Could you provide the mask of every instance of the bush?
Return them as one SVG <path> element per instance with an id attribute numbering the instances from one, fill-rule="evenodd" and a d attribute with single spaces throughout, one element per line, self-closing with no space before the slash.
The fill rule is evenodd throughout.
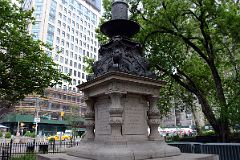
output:
<path id="1" fill-rule="evenodd" d="M 24 135 L 24 136 L 29 137 L 35 138 L 35 132 L 33 132 L 27 131 Z"/>
<path id="2" fill-rule="evenodd" d="M 24 134 L 24 136 L 29 137 L 30 137 L 31 133 L 32 132 L 28 131 Z"/>
<path id="3" fill-rule="evenodd" d="M 36 160 L 37 158 L 35 154 L 26 154 L 26 155 L 18 157 L 11 158 L 10 160 Z"/>
<path id="4" fill-rule="evenodd" d="M 3 135 L 1 131 L 0 130 L 0 139 Z"/>
<path id="5" fill-rule="evenodd" d="M 214 131 L 210 130 L 208 131 L 204 131 L 199 135 L 202 136 L 211 136 L 216 135 Z"/>
<path id="6" fill-rule="evenodd" d="M 10 132 L 6 132 L 5 137 L 6 138 L 11 138 L 11 133 Z"/>
<path id="7" fill-rule="evenodd" d="M 179 135 L 176 135 L 172 137 L 172 141 L 180 141 L 180 139 Z"/>

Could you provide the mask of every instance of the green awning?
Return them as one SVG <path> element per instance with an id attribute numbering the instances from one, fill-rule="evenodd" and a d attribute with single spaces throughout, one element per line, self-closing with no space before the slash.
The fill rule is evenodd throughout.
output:
<path id="1" fill-rule="evenodd" d="M 7 122 L 14 123 L 20 122 L 27 123 L 34 123 L 34 116 L 32 115 L 27 115 L 13 114 L 10 114 L 6 115 L 3 119 L 3 124 L 4 122 L 7 123 Z M 53 120 L 41 119 L 40 120 L 39 124 L 50 124 L 61 125 L 65 125 L 68 123 L 65 121 Z"/>
<path id="2" fill-rule="evenodd" d="M 76 128 L 76 131 L 86 131 L 86 128 Z"/>

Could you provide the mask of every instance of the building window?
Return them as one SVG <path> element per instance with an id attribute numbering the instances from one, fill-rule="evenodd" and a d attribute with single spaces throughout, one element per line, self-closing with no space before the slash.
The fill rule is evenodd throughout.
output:
<path id="1" fill-rule="evenodd" d="M 40 22 L 35 22 L 35 23 L 32 28 L 33 29 L 40 29 Z"/>
<path id="2" fill-rule="evenodd" d="M 69 59 L 65 58 L 65 64 L 68 64 L 68 60 Z"/>

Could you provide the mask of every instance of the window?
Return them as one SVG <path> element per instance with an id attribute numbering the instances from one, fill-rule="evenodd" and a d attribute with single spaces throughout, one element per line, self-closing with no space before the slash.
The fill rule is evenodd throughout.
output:
<path id="1" fill-rule="evenodd" d="M 76 85 L 76 79 L 73 79 L 73 85 Z"/>
<path id="2" fill-rule="evenodd" d="M 61 55 L 60 60 L 61 61 L 59 62 L 64 63 L 64 59 Z"/>
<path id="3" fill-rule="evenodd" d="M 60 35 L 60 30 L 61 29 L 57 28 L 57 35 Z"/>
<path id="4" fill-rule="evenodd" d="M 48 41 L 51 45 L 53 43 L 54 35 L 54 34 L 47 33 L 47 43 Z"/>
<path id="5" fill-rule="evenodd" d="M 62 21 L 58 20 L 58 26 L 61 27 L 61 22 Z"/>
<path id="6" fill-rule="evenodd" d="M 43 3 L 43 0 L 35 0 L 35 3 Z"/>
<path id="7" fill-rule="evenodd" d="M 71 77 L 72 74 L 72 69 L 69 69 L 69 73 Z"/>
<path id="8" fill-rule="evenodd" d="M 39 32 L 39 31 L 33 31 L 34 39 L 39 39 L 39 35 L 40 37 Z"/>
<path id="9" fill-rule="evenodd" d="M 60 57 L 56 54 L 54 58 L 55 61 L 58 61 L 59 58 Z"/>
<path id="10" fill-rule="evenodd" d="M 74 76 L 77 76 L 77 72 L 78 71 L 74 70 Z"/>
<path id="11" fill-rule="evenodd" d="M 78 69 L 81 69 L 81 64 L 78 64 Z"/>
<path id="12" fill-rule="evenodd" d="M 36 19 L 40 19 L 41 18 L 41 14 L 39 13 L 35 13 L 35 17 Z"/>
<path id="13" fill-rule="evenodd" d="M 62 18 L 62 13 L 58 12 L 60 13 L 58 14 L 60 19 Z"/>
<path id="14" fill-rule="evenodd" d="M 40 22 L 35 22 L 35 23 L 32 28 L 33 29 L 40 29 Z"/>
<path id="15" fill-rule="evenodd" d="M 62 31 L 62 37 L 65 37 L 65 31 Z"/>
<path id="16" fill-rule="evenodd" d="M 56 39 L 56 43 L 59 44 L 60 42 L 60 38 L 58 36 Z"/>
<path id="17" fill-rule="evenodd" d="M 65 64 L 68 64 L 68 60 L 69 59 L 65 58 Z"/>
<path id="18" fill-rule="evenodd" d="M 64 73 L 68 73 L 68 68 L 66 67 L 64 67 Z"/>
<path id="19" fill-rule="evenodd" d="M 42 6 L 41 5 L 37 5 L 35 8 L 35 12 L 36 11 L 40 12 L 42 10 Z"/>
<path id="20" fill-rule="evenodd" d="M 67 24 L 63 23 L 63 27 L 65 30 L 66 26 L 66 25 Z"/>
<path id="21" fill-rule="evenodd" d="M 54 32 L 55 27 L 53 25 L 49 24 L 48 25 L 48 32 L 53 34 Z"/>
<path id="22" fill-rule="evenodd" d="M 49 16 L 49 22 L 50 22 L 54 23 L 55 21 L 55 17 L 53 16 Z"/>

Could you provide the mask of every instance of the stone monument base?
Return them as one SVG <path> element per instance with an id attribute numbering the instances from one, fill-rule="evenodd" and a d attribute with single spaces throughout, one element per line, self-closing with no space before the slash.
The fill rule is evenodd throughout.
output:
<path id="1" fill-rule="evenodd" d="M 162 158 L 146 159 L 144 160 L 219 160 L 218 156 L 217 155 L 205 154 L 194 154 L 182 153 L 182 154 L 178 156 L 166 157 Z M 91 159 L 80 158 L 72 156 L 70 156 L 66 154 L 40 154 L 42 155 L 38 155 L 37 160 L 89 160 Z M 114 158 L 113 160 L 118 160 Z"/>
<path id="2" fill-rule="evenodd" d="M 198 154 L 186 154 L 180 152 L 179 148 L 170 146 L 164 142 L 160 141 L 149 141 L 145 142 L 122 142 L 111 144 L 111 142 L 107 143 L 97 142 L 89 142 L 85 143 L 83 142 L 76 147 L 70 148 L 67 150 L 66 154 L 58 154 L 38 155 L 38 160 L 151 160 L 207 160 L 218 160 L 218 156 L 214 155 Z"/>

